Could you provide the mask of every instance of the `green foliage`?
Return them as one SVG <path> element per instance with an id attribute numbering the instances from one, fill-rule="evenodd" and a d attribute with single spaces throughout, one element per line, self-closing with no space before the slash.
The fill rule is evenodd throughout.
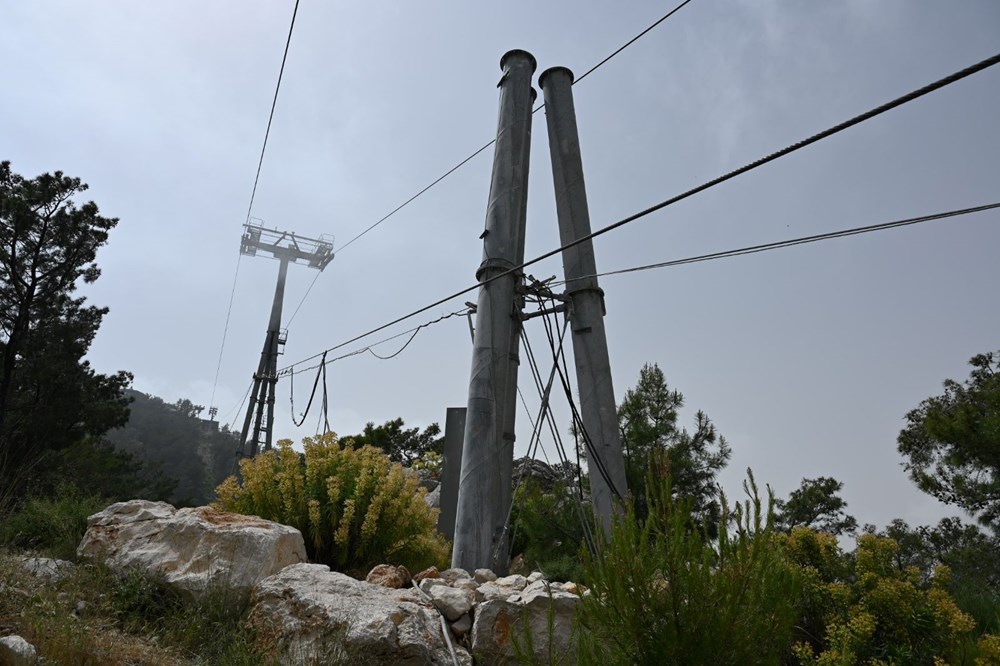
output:
<path id="1" fill-rule="evenodd" d="M 538 480 L 529 477 L 520 487 L 514 500 L 512 519 L 514 535 L 511 551 L 522 554 L 529 569 L 545 572 L 548 580 L 585 582 L 581 554 L 585 541 L 581 519 L 593 520 L 590 506 L 583 507 L 566 481 L 555 482 L 547 492 Z"/>
<path id="2" fill-rule="evenodd" d="M 859 536 L 856 550 L 850 558 L 841 553 L 834 536 L 795 527 L 783 540 L 783 548 L 790 560 L 803 570 L 805 585 L 800 610 L 801 639 L 793 649 L 799 663 L 826 666 L 849 664 L 909 665 L 914 664 L 961 663 L 962 654 L 971 644 L 974 620 L 960 609 L 947 591 L 951 572 L 943 565 L 936 568 L 928 586 L 921 586 L 920 573 L 914 566 L 901 571 L 897 565 L 898 545 L 893 540 L 869 534 Z"/>
<path id="3" fill-rule="evenodd" d="M 912 567 L 920 573 L 922 584 L 929 584 L 936 566 L 943 563 L 951 572 L 950 582 L 947 587 L 961 609 L 975 618 L 978 633 L 1000 632 L 1000 535 L 986 533 L 975 525 L 965 524 L 958 518 L 944 518 L 934 527 L 924 526 L 912 529 L 902 520 L 894 520 L 880 535 L 892 539 L 899 545 L 895 555 L 895 565 L 901 572 Z"/>
<path id="4" fill-rule="evenodd" d="M 367 423 L 362 434 L 342 438 L 343 445 L 358 448 L 368 445 L 379 449 L 387 455 L 391 461 L 400 463 L 409 467 L 430 452 L 443 454 L 443 440 L 440 436 L 440 426 L 436 423 L 432 423 L 421 432 L 419 428 L 404 428 L 404 422 L 401 417 L 378 426 L 371 422 Z"/>
<path id="5" fill-rule="evenodd" d="M 776 523 L 785 531 L 789 531 L 794 527 L 805 527 L 835 535 L 852 534 L 857 530 L 857 520 L 845 512 L 847 504 L 838 494 L 843 489 L 843 483 L 829 477 L 821 477 L 814 479 L 803 479 L 800 488 L 792 491 L 787 501 L 775 500 Z"/>
<path id="6" fill-rule="evenodd" d="M 138 461 L 161 472 L 162 476 L 175 482 L 175 487 L 167 499 L 175 505 L 204 505 L 213 500 L 215 487 L 233 472 L 238 441 L 235 435 L 227 430 L 218 430 L 216 424 L 204 421 L 198 417 L 203 408 L 183 398 L 172 405 L 157 397 L 129 390 L 126 395 L 132 400 L 130 417 L 124 427 L 108 432 L 105 438 L 119 450 L 129 453 Z"/>
<path id="7" fill-rule="evenodd" d="M 116 449 L 109 442 L 88 439 L 59 451 L 48 457 L 43 471 L 36 475 L 33 483 L 37 493 L 53 494 L 59 485 L 68 484 L 86 488 L 88 493 L 105 499 L 107 504 L 117 501 L 132 499 L 170 500 L 178 481 L 166 477 L 157 463 L 149 462 L 143 463 L 130 453 Z"/>
<path id="8" fill-rule="evenodd" d="M 432 479 L 439 479 L 443 469 L 444 464 L 444 460 L 442 455 L 436 451 L 431 450 L 426 452 L 423 456 L 413 462 L 410 469 L 426 473 Z"/>
<path id="9" fill-rule="evenodd" d="M 592 594 L 584 597 L 579 614 L 580 664 L 622 665 L 629 664 L 779 664 L 791 645 L 798 582 L 795 571 L 785 562 L 776 546 L 770 510 L 763 508 L 753 477 L 745 487 L 749 498 L 730 514 L 724 497 L 720 499 L 721 519 L 715 526 L 719 538 L 714 544 L 703 531 L 691 530 L 691 501 L 677 500 L 668 476 L 651 471 L 647 482 L 648 514 L 643 520 L 632 506 L 616 522 L 610 538 L 585 564 Z"/>
<path id="10" fill-rule="evenodd" d="M 93 283 L 101 274 L 95 262 L 97 250 L 107 242 L 109 232 L 118 220 L 101 216 L 93 201 L 77 206 L 71 199 L 88 188 L 79 179 L 67 177 L 59 171 L 28 180 L 11 171 L 9 162 L 0 162 L 0 487 L 25 487 L 31 475 L 24 472 L 37 466 L 44 453 L 64 448 L 123 424 L 129 412 L 122 392 L 131 380 L 130 374 L 99 375 L 84 358 L 108 309 L 86 305 L 86 299 L 73 296 L 79 283 Z"/>
<path id="11" fill-rule="evenodd" d="M 86 521 L 89 516 L 102 510 L 107 504 L 101 497 L 84 493 L 72 485 L 64 484 L 55 489 L 54 497 L 30 497 L 16 510 L 0 522 L 0 543 L 9 547 L 37 551 L 54 558 L 71 560 L 76 558 L 76 549 L 86 530 Z"/>
<path id="12" fill-rule="evenodd" d="M 964 384 L 949 379 L 944 382 L 945 394 L 927 399 L 906 415 L 907 424 L 898 437 L 898 449 L 907 459 L 906 468 L 912 480 L 924 491 L 947 503 L 954 504 L 979 517 L 982 523 L 1000 530 L 1000 352 L 977 355 L 970 360 L 972 370 L 969 378 Z"/>
<path id="13" fill-rule="evenodd" d="M 694 522 L 713 529 L 719 523 L 720 509 L 715 477 L 727 465 L 731 451 L 724 437 L 717 434 L 715 427 L 704 412 L 697 411 L 694 432 L 678 427 L 678 412 L 685 402 L 682 393 L 669 389 L 662 370 L 655 364 L 645 364 L 641 370 L 637 385 L 627 391 L 618 411 L 619 424 L 626 461 L 626 472 L 629 489 L 641 517 L 647 509 L 646 480 L 651 460 L 666 455 L 674 494 L 690 503 L 690 512 Z"/>
<path id="14" fill-rule="evenodd" d="M 341 446 L 332 432 L 303 440 L 304 454 L 292 450 L 290 440 L 281 440 L 275 450 L 241 461 L 242 483 L 232 476 L 218 487 L 218 506 L 224 510 L 261 517 L 295 527 L 303 533 L 310 559 L 341 569 L 367 569 L 376 564 L 390 562 L 418 571 L 428 566 L 444 564 L 449 552 L 448 544 L 436 531 L 437 510 L 427 506 L 415 475 L 404 470 L 376 448 L 367 445 L 357 449 Z"/>

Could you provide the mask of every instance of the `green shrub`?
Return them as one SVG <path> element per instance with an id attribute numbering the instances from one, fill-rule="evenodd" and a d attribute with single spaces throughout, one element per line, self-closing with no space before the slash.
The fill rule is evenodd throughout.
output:
<path id="1" fill-rule="evenodd" d="M 547 493 L 536 479 L 529 478 L 517 489 L 512 516 L 513 532 L 512 552 L 521 554 L 529 570 L 543 571 L 549 580 L 585 582 L 581 551 L 586 546 L 581 518 L 592 521 L 592 511 L 589 506 L 581 505 L 578 498 L 565 482 L 555 482 Z"/>
<path id="2" fill-rule="evenodd" d="M 232 476 L 219 486 L 217 506 L 223 510 L 258 516 L 295 527 L 303 533 L 310 559 L 341 569 L 366 569 L 375 564 L 387 562 L 404 565 L 414 571 L 446 562 L 449 552 L 448 544 L 436 531 L 437 510 L 427 506 L 415 475 L 405 471 L 374 447 L 366 446 L 356 449 L 341 446 L 332 432 L 318 437 L 304 439 L 304 454 L 293 451 L 290 440 L 282 440 L 275 450 L 241 461 L 242 483 Z"/>
<path id="3" fill-rule="evenodd" d="M 947 566 L 938 566 L 928 585 L 922 584 L 920 570 L 914 566 L 901 571 L 894 561 L 899 547 L 894 540 L 869 534 L 859 536 L 855 553 L 850 556 L 842 554 L 833 535 L 818 533 L 806 528 L 794 528 L 790 534 L 782 537 L 783 549 L 790 561 L 802 570 L 805 582 L 800 604 L 801 617 L 800 626 L 811 628 L 795 646 L 794 653 L 800 663 L 821 666 L 840 664 L 878 664 L 887 666 L 915 664 L 972 663 L 966 653 L 973 652 L 975 619 L 960 609 L 948 592 L 950 572 Z"/>
<path id="4" fill-rule="evenodd" d="M 0 523 L 0 543 L 12 548 L 35 550 L 50 556 L 62 559 L 75 559 L 76 550 L 86 530 L 87 517 L 105 508 L 106 502 L 97 496 L 85 494 L 73 485 L 62 484 L 57 487 L 54 497 L 30 497 Z"/>
<path id="5" fill-rule="evenodd" d="M 580 664 L 618 665 L 633 664 L 712 664 L 716 665 L 779 664 L 789 653 L 795 616 L 794 602 L 799 585 L 797 576 L 776 547 L 770 508 L 764 511 L 752 475 L 745 487 L 749 499 L 731 512 L 722 496 L 723 518 L 713 527 L 719 531 L 717 543 L 707 539 L 703 528 L 694 530 L 690 506 L 672 497 L 668 476 L 650 474 L 647 481 L 648 517 L 642 521 L 631 507 L 616 521 L 609 540 L 603 542 L 596 556 L 585 556 L 586 575 L 593 594 L 584 597 L 579 611 Z"/>

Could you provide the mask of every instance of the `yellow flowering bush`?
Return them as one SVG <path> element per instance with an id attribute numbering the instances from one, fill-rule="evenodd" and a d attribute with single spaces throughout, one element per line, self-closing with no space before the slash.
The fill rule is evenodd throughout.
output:
<path id="1" fill-rule="evenodd" d="M 900 569 L 894 564 L 898 546 L 894 540 L 867 534 L 859 537 L 853 560 L 840 553 L 835 537 L 798 527 L 783 539 L 786 555 L 803 570 L 806 581 L 802 608 L 805 639 L 796 644 L 792 651 L 800 663 L 830 666 L 845 664 L 890 665 L 956 663 L 963 648 L 969 645 L 975 626 L 973 618 L 958 607 L 945 588 L 950 578 L 950 570 L 942 566 L 936 569 L 929 588 L 921 587 L 920 573 L 916 568 Z M 979 652 L 988 653 L 990 646 L 984 643 Z"/>
<path id="2" fill-rule="evenodd" d="M 449 554 L 449 543 L 436 532 L 437 509 L 428 508 L 417 478 L 371 445 L 354 448 L 341 446 L 333 432 L 316 437 L 303 439 L 303 453 L 293 450 L 291 440 L 281 440 L 276 449 L 240 462 L 242 482 L 235 477 L 228 478 L 217 489 L 217 507 L 226 511 L 258 516 L 297 528 L 303 533 L 310 559 L 338 569 L 363 569 L 379 563 L 403 564 L 412 570 L 445 563 Z"/>
<path id="3" fill-rule="evenodd" d="M 979 655 L 976 659 L 976 666 L 994 666 L 1000 663 L 1000 636 L 990 634 L 986 634 L 981 638 L 977 644 Z"/>

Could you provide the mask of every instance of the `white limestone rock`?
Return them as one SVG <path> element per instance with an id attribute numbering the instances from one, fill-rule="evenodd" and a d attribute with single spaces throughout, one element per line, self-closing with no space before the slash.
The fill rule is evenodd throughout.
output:
<path id="1" fill-rule="evenodd" d="M 523 590 L 529 582 L 523 575 L 510 575 L 504 577 L 498 578 L 495 582 L 497 585 L 514 589 L 518 591 Z"/>
<path id="2" fill-rule="evenodd" d="M 450 584 L 459 579 L 468 578 L 472 578 L 472 575 L 467 571 L 461 568 L 450 568 L 440 572 L 440 576 Z"/>
<path id="3" fill-rule="evenodd" d="M 213 589 L 225 588 L 244 600 L 257 582 L 280 571 L 287 566 L 307 560 L 302 534 L 294 528 L 255 517 L 216 511 L 209 507 L 177 509 L 167 503 L 132 500 L 114 504 L 89 518 L 87 531 L 78 549 L 79 556 L 103 560 L 114 570 L 138 568 L 164 577 L 166 583 L 199 598 Z"/>
<path id="4" fill-rule="evenodd" d="M 572 631 L 575 612 L 581 600 L 576 595 L 560 590 L 544 590 L 536 587 L 519 594 L 519 601 L 493 599 L 481 602 L 476 608 L 471 637 L 472 652 L 483 657 L 483 664 L 502 664 L 511 663 L 515 655 L 513 644 L 517 640 L 522 647 L 526 647 L 525 631 L 530 632 L 535 657 L 543 663 L 548 663 L 551 646 L 556 663 L 575 665 L 576 654 Z M 552 634 L 548 633 L 550 611 L 552 615 Z"/>
<path id="5" fill-rule="evenodd" d="M 445 585 L 430 587 L 429 595 L 435 607 L 439 609 L 448 621 L 455 621 L 471 610 L 472 604 L 467 594 L 464 590 L 458 589 Z"/>
<path id="6" fill-rule="evenodd" d="M 443 635 L 438 612 L 414 589 L 393 589 L 356 580 L 318 564 L 295 564 L 258 583 L 253 592 L 248 623 L 255 629 L 263 648 L 284 664 L 346 663 L 357 660 L 366 664 L 436 665 L 451 666 L 451 657 Z M 463 647 L 455 646 L 456 652 L 462 666 L 472 666 L 471 656 Z"/>
<path id="7" fill-rule="evenodd" d="M 439 586 L 448 586 L 448 582 L 441 578 L 425 578 L 418 583 L 420 588 L 424 593 L 430 594 L 430 590 L 434 587 Z"/>
<path id="8" fill-rule="evenodd" d="M 27 557 L 20 560 L 21 567 L 25 573 L 48 582 L 57 582 L 62 580 L 71 575 L 75 569 L 75 565 L 69 561 L 42 557 Z"/>
<path id="9" fill-rule="evenodd" d="M 481 584 L 487 582 L 496 581 L 498 577 L 493 571 L 487 568 L 482 568 L 480 569 L 476 569 L 474 573 L 474 579 L 476 582 Z"/>
<path id="10" fill-rule="evenodd" d="M 431 508 L 440 508 L 441 485 L 437 485 L 433 490 L 431 490 L 424 495 L 424 499 L 427 505 Z"/>
<path id="11" fill-rule="evenodd" d="M 34 666 L 38 661 L 38 655 L 34 646 L 21 636 L 16 635 L 7 636 L 0 639 L 0 666 Z"/>

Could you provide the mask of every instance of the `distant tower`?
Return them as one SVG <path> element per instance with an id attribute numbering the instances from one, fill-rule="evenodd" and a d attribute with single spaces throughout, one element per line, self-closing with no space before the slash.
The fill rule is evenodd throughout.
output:
<path id="1" fill-rule="evenodd" d="M 253 386 L 240 437 L 240 451 L 243 456 L 254 457 L 260 450 L 262 432 L 264 436 L 264 450 L 271 450 L 274 415 L 275 391 L 277 380 L 277 359 L 287 339 L 287 331 L 280 329 L 285 282 L 289 263 L 300 263 L 322 271 L 334 257 L 332 240 L 323 239 L 309 239 L 289 232 L 267 229 L 262 226 L 247 223 L 241 241 L 240 253 L 245 255 L 256 256 L 258 252 L 266 252 L 280 261 L 277 283 L 267 332 L 257 371 L 253 376 Z M 265 404 L 267 408 L 266 421 L 264 411 Z"/>

